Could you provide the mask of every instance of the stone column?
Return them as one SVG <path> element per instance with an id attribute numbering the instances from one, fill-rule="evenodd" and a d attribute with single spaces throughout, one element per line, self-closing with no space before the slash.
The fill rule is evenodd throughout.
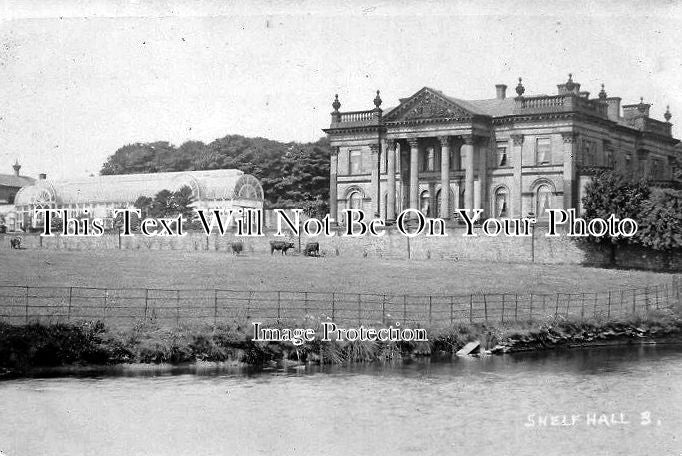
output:
<path id="1" fill-rule="evenodd" d="M 465 208 L 468 214 L 472 214 L 473 204 L 474 206 L 474 137 L 471 135 L 467 135 L 463 137 L 464 143 L 460 150 L 464 157 L 465 167 Z"/>
<path id="2" fill-rule="evenodd" d="M 412 138 L 408 140 L 410 147 L 410 177 L 409 186 L 410 190 L 409 199 L 409 208 L 419 209 L 419 201 L 418 162 L 418 138 Z"/>
<path id="3" fill-rule="evenodd" d="M 565 210 L 573 208 L 579 209 L 575 196 L 575 192 L 576 188 L 575 183 L 575 174 L 577 155 L 577 133 L 571 132 L 563 132 L 562 135 L 564 147 L 563 152 L 563 205 Z"/>
<path id="4" fill-rule="evenodd" d="M 446 220 L 451 219 L 450 206 L 450 140 L 449 136 L 441 136 L 439 138 L 441 146 L 441 206 L 439 209 L 440 213 L 437 215 Z"/>
<path id="5" fill-rule="evenodd" d="M 329 191 L 330 205 L 329 203 L 330 213 L 331 217 L 337 222 L 338 212 L 337 179 L 338 165 L 338 159 L 339 147 L 331 147 L 330 164 L 330 187 Z"/>
<path id="6" fill-rule="evenodd" d="M 489 146 L 490 142 L 487 137 L 479 141 L 477 147 L 479 149 L 478 154 L 479 159 L 478 164 L 479 190 L 479 208 L 484 211 L 482 216 L 487 218 L 491 216 L 488 211 L 489 205 L 488 201 L 487 180 L 487 167 L 489 151 Z"/>
<path id="7" fill-rule="evenodd" d="M 371 201 L 371 214 L 365 214 L 370 217 L 374 217 L 379 212 L 380 208 L 379 176 L 380 144 L 370 144 L 371 156 L 371 188 L 370 193 Z"/>
<path id="8" fill-rule="evenodd" d="M 511 190 L 511 213 L 512 217 L 522 217 L 528 214 L 522 214 L 523 209 L 522 196 L 522 151 L 524 139 L 523 135 L 517 134 L 512 134 L 511 137 L 513 146 L 510 156 L 512 161 L 513 171 L 513 187 Z M 529 212 L 534 209 L 529 208 Z"/>
<path id="9" fill-rule="evenodd" d="M 395 183 L 396 165 L 396 145 L 399 149 L 399 144 L 396 140 L 389 139 L 387 142 L 387 148 L 385 153 L 387 153 L 387 197 L 386 220 L 389 221 L 394 221 L 396 218 L 395 208 L 396 204 L 396 187 Z"/>

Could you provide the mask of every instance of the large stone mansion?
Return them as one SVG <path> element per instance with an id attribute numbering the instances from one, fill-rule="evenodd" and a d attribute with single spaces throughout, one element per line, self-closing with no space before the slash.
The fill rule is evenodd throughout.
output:
<path id="1" fill-rule="evenodd" d="M 437 90 L 425 87 L 410 97 L 401 99 L 399 105 L 384 111 L 379 93 L 374 100 L 374 110 L 341 112 L 338 94 L 334 101 L 330 127 L 324 130 L 329 136 L 332 148 L 330 174 L 330 213 L 341 221 L 341 211 L 346 208 L 358 208 L 391 221 L 404 208 L 418 208 L 427 216 L 451 219 L 455 209 L 482 208 L 486 217 L 520 217 L 533 213 L 542 216 L 547 208 L 579 208 L 584 188 L 594 170 L 600 168 L 613 168 L 663 184 L 673 182 L 675 169 L 682 161 L 677 139 L 672 137 L 669 109 L 661 122 L 649 117 L 650 104 L 642 102 L 621 106 L 621 98 L 607 96 L 603 87 L 595 99 L 569 76 L 568 81 L 558 85 L 558 95 L 525 95 L 525 90 L 520 77 L 514 98 L 507 98 L 505 85 L 496 85 L 496 98 L 481 100 L 463 100 L 448 96 Z"/>

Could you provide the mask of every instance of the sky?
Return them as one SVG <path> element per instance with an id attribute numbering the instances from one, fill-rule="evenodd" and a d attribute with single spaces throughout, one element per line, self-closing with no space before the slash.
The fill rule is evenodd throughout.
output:
<path id="1" fill-rule="evenodd" d="M 526 94 L 556 94 L 556 85 L 565 82 L 569 74 L 595 97 L 603 82 L 609 96 L 622 96 L 623 104 L 638 103 L 641 96 L 652 105 L 651 116 L 660 120 L 669 104 L 673 123 L 682 118 L 682 4 L 670 1 L 514 1 L 326 1 L 308 2 L 135 0 L 117 1 L 0 0 L 0 173 L 10 173 L 15 159 L 22 163 L 22 174 L 34 176 L 44 171 L 53 180 L 97 174 L 107 157 L 124 145 L 137 142 L 166 141 L 179 145 L 190 139 L 208 142 L 232 133 L 284 141 L 315 141 L 329 124 L 334 94 L 339 93 L 341 111 L 370 109 L 378 88 L 387 109 L 427 85 L 459 99 L 495 98 L 495 84 L 507 84 L 511 95 L 519 77 L 523 77 Z M 675 136 L 682 135 L 681 128 L 673 126 Z"/>

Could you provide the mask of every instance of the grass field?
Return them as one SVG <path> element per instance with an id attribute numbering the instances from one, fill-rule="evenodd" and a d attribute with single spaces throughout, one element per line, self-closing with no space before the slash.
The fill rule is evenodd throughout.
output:
<path id="1" fill-rule="evenodd" d="M 383 260 L 374 258 L 357 258 L 339 257 L 311 258 L 299 256 L 233 256 L 220 252 L 101 250 L 95 251 L 31 250 L 3 250 L 0 259 L 0 285 L 59 286 L 76 286 L 118 288 L 136 287 L 145 288 L 197 289 L 282 290 L 432 294 L 504 293 L 574 293 L 649 286 L 670 283 L 670 274 L 638 271 L 590 268 L 573 265 L 538 265 L 471 262 Z"/>

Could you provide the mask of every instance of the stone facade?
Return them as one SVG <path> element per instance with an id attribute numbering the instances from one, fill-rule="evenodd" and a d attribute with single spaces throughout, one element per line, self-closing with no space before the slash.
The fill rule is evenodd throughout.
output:
<path id="1" fill-rule="evenodd" d="M 455 209 L 483 208 L 485 217 L 521 217 L 533 213 L 543 217 L 547 208 L 579 208 L 583 190 L 596 168 L 614 168 L 636 176 L 646 176 L 657 184 L 673 184 L 676 167 L 682 162 L 678 141 L 672 137 L 669 110 L 665 114 L 665 122 L 649 118 L 650 105 L 641 100 L 639 104 L 620 106 L 621 98 L 607 96 L 603 88 L 596 98 L 591 98 L 569 74 L 568 82 L 558 85 L 558 95 L 525 96 L 525 89 L 519 77 L 515 98 L 506 98 L 506 85 L 497 85 L 497 98 L 482 100 L 463 100 L 447 96 L 440 91 L 425 87 L 393 108 L 382 110 L 379 92 L 374 100 L 375 109 L 364 111 L 341 112 L 338 96 L 334 99 L 331 126 L 324 130 L 329 136 L 332 148 L 330 172 L 330 212 L 338 221 L 344 208 L 358 208 L 391 221 L 405 208 L 418 208 L 427 216 L 452 219 Z"/>

